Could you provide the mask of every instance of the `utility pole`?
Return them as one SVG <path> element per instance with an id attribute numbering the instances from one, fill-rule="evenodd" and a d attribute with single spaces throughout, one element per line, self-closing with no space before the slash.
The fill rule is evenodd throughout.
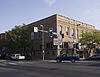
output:
<path id="1" fill-rule="evenodd" d="M 44 62 L 45 51 L 44 50 L 44 32 L 42 32 L 42 53 L 43 55 L 42 56 Z M 39 25 L 42 27 L 42 31 L 44 31 L 44 26 L 43 25 Z"/>

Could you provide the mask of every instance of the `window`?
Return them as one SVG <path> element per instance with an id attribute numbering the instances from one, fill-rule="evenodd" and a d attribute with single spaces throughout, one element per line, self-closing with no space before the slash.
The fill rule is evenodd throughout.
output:
<path id="1" fill-rule="evenodd" d="M 53 48 L 53 42 L 51 42 L 51 48 Z"/>
<path id="2" fill-rule="evenodd" d="M 83 31 L 82 29 L 80 32 L 81 34 L 85 32 Z"/>
<path id="3" fill-rule="evenodd" d="M 42 50 L 42 45 L 40 45 L 40 50 Z"/>
<path id="4" fill-rule="evenodd" d="M 66 35 L 68 35 L 69 28 L 67 26 L 66 29 Z"/>
<path id="5" fill-rule="evenodd" d="M 62 26 L 60 24 L 59 29 L 59 33 L 62 34 Z"/>
<path id="6" fill-rule="evenodd" d="M 74 29 L 72 27 L 72 36 L 74 36 Z"/>
<path id="7" fill-rule="evenodd" d="M 59 48 L 63 48 L 63 44 L 59 46 L 61 47 Z"/>
<path id="8" fill-rule="evenodd" d="M 47 53 L 48 54 L 50 54 L 48 50 Z"/>
<path id="9" fill-rule="evenodd" d="M 47 42 L 46 44 L 46 49 L 50 48 L 49 47 L 49 44 Z"/>
<path id="10" fill-rule="evenodd" d="M 52 51 L 52 55 L 55 55 L 55 53 L 56 52 Z"/>
<path id="11" fill-rule="evenodd" d="M 80 30 L 80 36 L 82 39 L 82 33 L 84 33 L 84 31 L 82 30 Z"/>
<path id="12" fill-rule="evenodd" d="M 48 48 L 50 48 L 50 43 L 48 43 Z"/>
<path id="13" fill-rule="evenodd" d="M 68 48 L 68 42 L 64 42 L 64 48 Z"/>
<path id="14" fill-rule="evenodd" d="M 31 32 L 31 40 L 35 39 L 34 38 L 34 32 Z"/>
<path id="15" fill-rule="evenodd" d="M 53 48 L 53 42 L 48 43 L 46 45 L 46 49 L 47 49 Z"/>
<path id="16" fill-rule="evenodd" d="M 42 39 L 42 32 L 39 32 L 39 37 L 41 41 Z"/>
<path id="17" fill-rule="evenodd" d="M 79 30 L 77 28 L 76 33 L 78 39 L 79 36 Z"/>
<path id="18" fill-rule="evenodd" d="M 39 32 L 39 37 L 42 38 L 42 32 Z"/>

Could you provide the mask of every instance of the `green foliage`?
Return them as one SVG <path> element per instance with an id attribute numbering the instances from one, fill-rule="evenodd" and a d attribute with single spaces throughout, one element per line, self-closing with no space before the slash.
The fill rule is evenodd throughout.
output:
<path id="1" fill-rule="evenodd" d="M 13 28 L 12 31 L 7 32 L 7 37 L 8 39 L 7 40 L 10 45 L 7 46 L 12 50 L 10 51 L 22 49 L 26 50 L 25 49 L 28 45 L 29 47 L 28 33 L 28 25 L 27 27 L 24 23 L 23 26 L 15 26 L 14 30 Z M 20 50 L 22 51 L 24 50 Z"/>
<path id="2" fill-rule="evenodd" d="M 80 41 L 83 45 L 87 45 L 87 48 L 92 48 L 96 46 L 94 45 L 100 44 L 100 31 L 96 30 L 93 31 L 84 33 L 82 33 L 82 39 L 80 39 Z"/>

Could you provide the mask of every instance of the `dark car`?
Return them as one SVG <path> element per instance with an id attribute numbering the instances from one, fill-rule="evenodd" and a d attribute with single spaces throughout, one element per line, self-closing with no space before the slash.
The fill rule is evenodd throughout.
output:
<path id="1" fill-rule="evenodd" d="M 0 54 L 0 58 L 5 59 L 5 54 Z"/>
<path id="2" fill-rule="evenodd" d="M 93 55 L 93 56 L 86 58 L 86 60 L 100 60 L 100 55 Z"/>
<path id="3" fill-rule="evenodd" d="M 56 58 L 57 62 L 61 62 L 65 60 L 69 60 L 73 62 L 76 62 L 74 61 L 79 60 L 79 57 L 77 56 L 69 56 L 66 54 L 62 54 L 64 55 L 58 56 Z"/>

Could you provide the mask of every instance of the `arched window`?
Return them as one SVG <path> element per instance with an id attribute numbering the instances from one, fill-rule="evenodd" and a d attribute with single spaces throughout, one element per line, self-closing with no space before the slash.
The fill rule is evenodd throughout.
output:
<path id="1" fill-rule="evenodd" d="M 66 35 L 70 34 L 68 33 L 69 29 L 70 28 L 66 27 Z"/>
<path id="2" fill-rule="evenodd" d="M 77 28 L 76 33 L 78 39 L 79 36 L 79 30 Z"/>
<path id="3" fill-rule="evenodd" d="M 60 24 L 59 29 L 59 33 L 62 34 L 62 26 Z"/>
<path id="4" fill-rule="evenodd" d="M 74 36 L 74 29 L 72 27 L 72 36 Z"/>

